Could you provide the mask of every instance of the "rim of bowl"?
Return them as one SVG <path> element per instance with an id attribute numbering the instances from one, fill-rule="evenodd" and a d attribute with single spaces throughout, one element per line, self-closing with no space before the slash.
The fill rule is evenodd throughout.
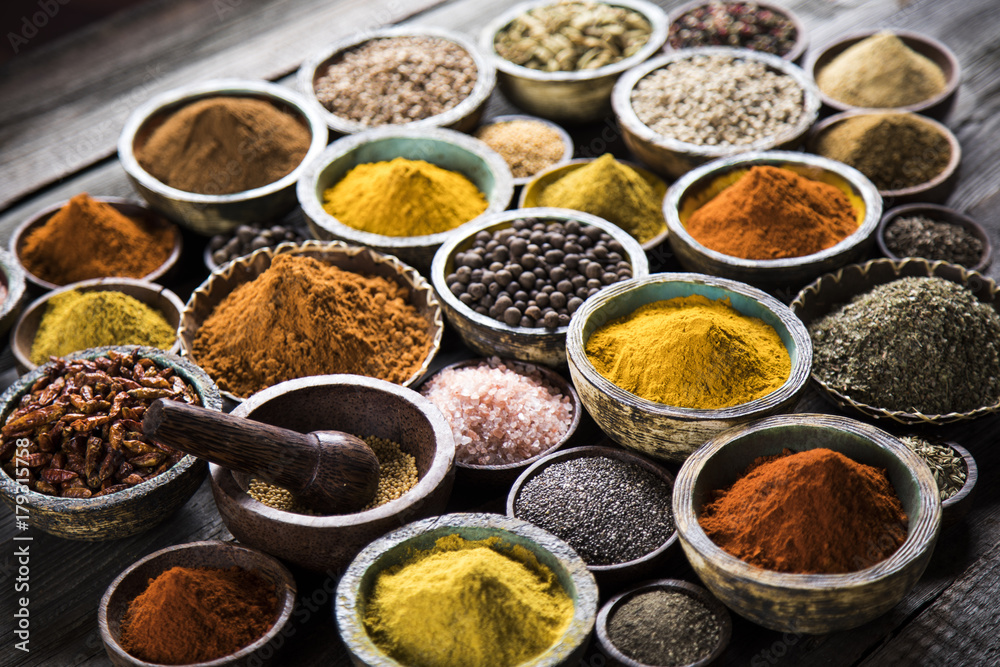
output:
<path id="1" fill-rule="evenodd" d="M 889 249 L 885 237 L 886 232 L 891 224 L 901 217 L 923 215 L 936 221 L 963 228 L 981 241 L 983 247 L 980 261 L 968 268 L 973 271 L 982 272 L 989 267 L 992 257 L 992 245 L 984 228 L 970 216 L 955 209 L 942 205 L 926 203 L 899 205 L 884 213 L 878 228 L 876 239 L 879 249 L 889 259 L 900 261 L 903 257 L 898 256 Z"/>
<path id="2" fill-rule="evenodd" d="M 720 635 L 718 644 L 708 655 L 694 662 L 674 667 L 706 667 L 719 657 L 729 644 L 732 634 L 732 622 L 731 617 L 725 605 L 711 594 L 707 589 L 687 581 L 676 579 L 659 579 L 645 582 L 611 597 L 599 610 L 596 625 L 596 634 L 601 648 L 613 658 L 627 667 L 657 667 L 628 657 L 615 645 L 608 632 L 608 624 L 619 607 L 639 595 L 659 590 L 685 594 L 699 601 L 714 615 L 720 626 Z"/>
<path id="3" fill-rule="evenodd" d="M 348 135 L 332 143 L 308 165 L 297 185 L 298 200 L 307 217 L 326 232 L 360 245 L 382 248 L 408 249 L 439 245 L 492 213 L 502 211 L 509 205 L 514 190 L 513 177 L 505 160 L 480 140 L 458 131 L 438 127 L 412 128 L 405 126 L 391 126 Z M 481 159 L 487 166 L 496 181 L 496 197 L 487 200 L 488 205 L 483 213 L 450 230 L 419 236 L 388 236 L 360 230 L 345 224 L 325 211 L 317 191 L 319 181 L 323 173 L 333 161 L 351 153 L 364 145 L 398 138 L 445 143 Z"/>
<path id="4" fill-rule="evenodd" d="M 891 267 L 894 276 L 892 280 L 910 276 L 927 277 L 938 277 L 960 285 L 972 291 L 972 285 L 979 284 L 990 298 L 987 303 L 1000 313 L 1000 288 L 994 280 L 980 273 L 955 264 L 939 261 L 931 261 L 921 258 L 906 258 L 897 261 L 883 258 L 871 260 L 862 264 L 850 264 L 832 273 L 825 274 L 802 289 L 789 306 L 797 317 L 808 301 L 820 297 L 828 280 L 835 285 L 841 283 L 847 272 L 855 272 L 864 277 L 883 267 Z M 840 392 L 820 379 L 816 373 L 812 371 L 811 378 L 821 390 L 821 394 L 840 407 L 851 408 L 871 418 L 886 419 L 905 425 L 922 424 L 941 424 L 972 419 L 995 412 L 1000 411 L 1000 398 L 993 404 L 981 406 L 971 411 L 926 415 L 922 413 L 891 410 L 859 402 Z M 861 292 L 848 295 L 838 306 L 845 304 Z M 822 314 L 827 316 L 833 309 L 831 305 Z M 873 287 L 887 283 L 874 283 Z"/>
<path id="5" fill-rule="evenodd" d="M 755 2 L 756 6 L 781 15 L 790 21 L 796 29 L 797 37 L 792 47 L 786 54 L 778 56 L 790 62 L 794 62 L 803 56 L 808 45 L 809 35 L 801 19 L 791 10 L 785 6 L 769 2 Z M 677 7 L 670 12 L 668 19 L 668 35 L 664 47 L 665 51 L 678 51 L 685 47 L 676 48 L 671 45 L 670 40 L 669 29 L 681 18 L 686 14 L 696 9 L 715 3 L 710 0 L 693 0 Z"/>
<path id="6" fill-rule="evenodd" d="M 180 86 L 155 96 L 136 108 L 126 120 L 117 145 L 119 159 L 127 175 L 149 190 L 166 199 L 204 205 L 219 205 L 251 201 L 280 191 L 293 186 L 303 174 L 306 166 L 326 147 L 328 136 L 327 125 L 302 95 L 290 88 L 265 81 L 233 78 L 223 78 Z M 311 134 L 310 146 L 302 161 L 289 173 L 277 180 L 259 187 L 235 193 L 214 195 L 189 192 L 172 187 L 157 179 L 140 165 L 134 151 L 137 135 L 157 113 L 170 111 L 165 118 L 199 100 L 214 97 L 237 97 L 266 98 L 272 105 L 276 103 L 293 109 L 305 123 Z"/>
<path id="7" fill-rule="evenodd" d="M 838 55 L 855 43 L 882 32 L 889 31 L 910 47 L 912 42 L 919 43 L 940 54 L 942 60 L 947 61 L 951 70 L 951 75 L 947 78 L 945 88 L 938 94 L 921 102 L 901 107 L 890 107 L 869 109 L 873 111 L 888 111 L 919 112 L 940 104 L 955 93 L 961 81 L 961 65 L 954 53 L 942 42 L 925 34 L 906 30 L 880 28 L 849 32 L 826 43 L 821 47 L 812 51 L 804 68 L 814 82 L 818 73 L 816 69 L 821 60 L 827 59 L 830 51 L 838 48 Z M 817 91 L 824 105 L 839 111 L 862 109 L 839 101 L 827 95 L 817 85 Z M 931 59 L 942 71 L 947 76 L 947 72 L 935 60 Z"/>
<path id="8" fill-rule="evenodd" d="M 162 277 L 175 266 L 181 255 L 183 244 L 183 236 L 178 226 L 144 203 L 140 203 L 126 198 L 107 196 L 92 196 L 91 199 L 111 205 L 121 214 L 131 218 L 126 209 L 140 209 L 145 223 L 171 229 L 174 237 L 172 250 L 165 261 L 153 271 L 137 279 L 154 282 Z M 43 224 L 57 212 L 70 203 L 68 199 L 41 209 L 19 224 L 10 238 L 9 251 L 13 255 L 28 281 L 46 290 L 54 290 L 63 286 L 43 279 L 35 275 L 25 267 L 21 260 L 19 251 L 29 231 Z"/>
<path id="9" fill-rule="evenodd" d="M 421 520 L 399 528 L 375 540 L 361 551 L 349 565 L 338 586 L 334 605 L 335 617 L 341 637 L 351 652 L 372 665 L 397 664 L 377 647 L 362 627 L 359 632 L 347 632 L 354 625 L 359 601 L 351 582 L 355 580 L 360 582 L 369 569 L 375 567 L 384 553 L 425 533 L 440 529 L 474 527 L 489 531 L 504 540 L 502 533 L 509 533 L 531 540 L 540 550 L 548 552 L 559 561 L 572 581 L 576 591 L 565 591 L 571 598 L 575 597 L 573 618 L 561 638 L 542 653 L 523 663 L 520 667 L 556 667 L 572 655 L 574 651 L 588 640 L 596 620 L 598 589 L 596 582 L 583 561 L 565 542 L 529 522 L 499 514 L 481 513 L 453 513 Z M 594 606 L 579 604 L 578 601 L 595 600 Z M 574 641 L 570 644 L 564 642 L 568 638 Z"/>
<path id="10" fill-rule="evenodd" d="M 958 490 L 954 496 L 942 501 L 943 512 L 960 503 L 970 496 L 975 487 L 978 480 L 978 466 L 973 456 L 968 450 L 957 443 L 952 441 L 944 441 L 940 443 L 952 449 L 957 455 L 961 457 L 965 465 L 967 475 L 966 480 L 962 487 Z"/>
<path id="11" fill-rule="evenodd" d="M 929 180 L 913 186 L 891 190 L 879 190 L 879 195 L 886 199 L 909 197 L 925 193 L 937 187 L 955 175 L 961 160 L 962 150 L 957 137 L 943 124 L 931 118 L 907 111 L 887 110 L 872 110 L 852 109 L 831 116 L 817 123 L 810 131 L 807 142 L 810 151 L 814 151 L 821 136 L 833 126 L 853 117 L 901 114 L 910 115 L 932 127 L 947 140 L 950 150 L 949 161 L 942 171 Z"/>
<path id="12" fill-rule="evenodd" d="M 623 74 L 614 87 L 611 100 L 615 116 L 628 132 L 660 149 L 694 156 L 705 159 L 724 158 L 766 150 L 804 135 L 817 119 L 821 105 L 819 94 L 815 84 L 799 66 L 776 55 L 740 48 L 714 46 L 677 50 L 647 61 Z M 802 90 L 802 115 L 795 125 L 775 135 L 761 138 L 746 144 L 715 146 L 689 143 L 658 133 L 640 120 L 632 105 L 631 96 L 637 84 L 655 71 L 675 62 L 700 56 L 726 55 L 735 60 L 755 61 L 792 79 Z"/>
<path id="13" fill-rule="evenodd" d="M 496 70 L 493 64 L 471 39 L 460 33 L 435 27 L 423 26 L 401 26 L 363 31 L 338 41 L 313 56 L 300 67 L 296 76 L 298 89 L 304 94 L 309 104 L 325 125 L 336 133 L 348 135 L 385 127 L 401 128 L 405 127 L 420 128 L 443 127 L 454 124 L 469 116 L 488 99 L 496 83 Z M 409 123 L 369 126 L 348 118 L 334 114 L 321 103 L 316 95 L 314 81 L 333 60 L 345 52 L 361 46 L 369 41 L 398 37 L 432 37 L 447 40 L 459 46 L 468 53 L 477 68 L 476 81 L 470 94 L 454 106 L 438 114 Z"/>
<path id="14" fill-rule="evenodd" d="M 516 516 L 515 504 L 525 484 L 553 464 L 581 458 L 608 458 L 627 462 L 655 475 L 660 480 L 669 480 L 671 495 L 676 480 L 674 476 L 663 466 L 636 453 L 620 448 L 597 445 L 576 447 L 551 453 L 539 459 L 521 473 L 508 492 L 506 500 L 506 515 L 524 521 Z M 675 520 L 674 527 L 667 539 L 655 549 L 637 558 L 619 563 L 586 565 L 594 575 L 618 573 L 659 558 L 663 554 L 678 542 L 678 532 Z M 671 507 L 671 516 L 673 520 L 673 511 Z"/>
<path id="15" fill-rule="evenodd" d="M 480 222 L 447 240 L 435 253 L 430 272 L 431 281 L 439 299 L 458 315 L 479 327 L 521 336 L 536 337 L 551 335 L 565 335 L 572 323 L 552 329 L 541 327 L 513 327 L 491 317 L 477 313 L 463 303 L 451 292 L 446 283 L 447 265 L 460 246 L 473 238 L 478 232 L 507 227 L 509 223 L 522 218 L 536 218 L 543 220 L 568 221 L 572 220 L 601 228 L 622 245 L 626 252 L 634 275 L 648 275 L 648 261 L 644 252 L 635 239 L 615 225 L 599 217 L 575 210 L 546 207 L 536 207 L 503 211 L 483 218 Z"/>
<path id="16" fill-rule="evenodd" d="M 763 151 L 743 154 L 713 161 L 689 171 L 672 185 L 664 201 L 664 213 L 670 233 L 715 262 L 752 269 L 778 269 L 804 266 L 835 257 L 860 244 L 874 234 L 882 214 L 882 199 L 875 185 L 859 171 L 845 164 L 816 155 L 787 151 Z M 781 167 L 789 164 L 811 168 L 818 168 L 835 174 L 847 182 L 860 197 L 865 207 L 864 217 L 856 230 L 832 246 L 814 253 L 797 257 L 763 260 L 742 258 L 722 253 L 704 246 L 689 233 L 679 217 L 680 205 L 691 187 L 704 180 L 710 180 L 732 170 L 766 165 Z"/>
<path id="17" fill-rule="evenodd" d="M 790 307 L 785 305 L 765 292 L 742 282 L 696 273 L 658 273 L 613 284 L 585 302 L 571 320 L 567 334 L 567 353 L 583 377 L 601 393 L 612 398 L 619 403 L 657 416 L 693 420 L 723 421 L 737 418 L 745 421 L 748 415 L 767 411 L 795 396 L 809 379 L 813 356 L 811 339 L 806 327 Z M 788 378 L 781 386 L 768 394 L 738 405 L 718 409 L 688 408 L 659 403 L 638 396 L 614 384 L 597 371 L 586 354 L 578 352 L 585 349 L 587 341 L 583 340 L 583 329 L 592 315 L 601 307 L 626 293 L 660 283 L 674 283 L 709 286 L 756 301 L 783 323 L 796 347 L 797 359 L 793 361 Z"/>
<path id="18" fill-rule="evenodd" d="M 477 471 L 502 471 L 519 469 L 528 466 L 565 445 L 574 435 L 580 423 L 583 407 L 578 394 L 571 382 L 550 368 L 537 364 L 504 357 L 497 357 L 501 363 L 519 373 L 525 366 L 530 371 L 538 371 L 549 384 L 553 386 L 569 398 L 573 408 L 573 416 L 563 437 L 545 450 L 533 456 L 517 462 L 502 464 L 474 464 L 461 461 L 456 457 L 455 466 Z M 425 378 L 413 388 L 420 393 L 424 385 L 443 371 L 487 364 L 491 358 L 480 357 L 456 362 L 443 367 L 431 375 Z"/>
<path id="19" fill-rule="evenodd" d="M 282 588 L 282 594 L 279 600 L 280 607 L 278 616 L 266 633 L 250 644 L 233 653 L 208 661 L 192 663 L 188 667 L 223 667 L 260 649 L 276 638 L 290 619 L 295 606 L 297 591 L 295 580 L 290 571 L 277 559 L 263 552 L 243 545 L 215 540 L 205 540 L 166 547 L 137 560 L 120 573 L 107 587 L 98 608 L 98 621 L 101 637 L 107 647 L 114 652 L 119 660 L 127 659 L 129 663 L 141 667 L 158 667 L 160 663 L 153 663 L 142 660 L 125 651 L 110 629 L 107 608 L 113 595 L 124 580 L 144 565 L 169 553 L 192 550 L 208 550 L 220 552 L 245 552 L 262 561 L 266 567 L 258 567 L 278 579 Z"/>
<path id="20" fill-rule="evenodd" d="M 173 466 L 159 475 L 120 492 L 91 498 L 66 498 L 43 494 L 26 487 L 8 476 L 5 471 L 0 471 L 0 493 L 9 497 L 19 494 L 27 498 L 29 506 L 40 507 L 61 513 L 105 511 L 114 507 L 122 507 L 133 500 L 134 494 L 144 495 L 155 488 L 168 484 L 200 461 L 192 455 L 187 454 Z M 217 411 L 222 411 L 222 400 L 218 389 L 207 373 L 187 359 L 159 349 L 133 345 L 90 348 L 65 356 L 65 360 L 90 359 L 105 356 L 111 351 L 128 353 L 137 348 L 140 355 L 153 359 L 162 368 L 168 364 L 193 387 L 202 402 L 202 407 Z M 15 407 L 14 401 L 24 395 L 34 383 L 51 368 L 52 362 L 48 362 L 16 380 L 0 397 L 0 406 Z M 7 415 L 3 414 L 0 418 L 6 422 Z"/>
<path id="21" fill-rule="evenodd" d="M 235 270 L 254 263 L 259 255 L 269 255 L 269 265 L 275 256 L 282 254 L 294 254 L 314 252 L 331 252 L 351 257 L 367 252 L 374 263 L 392 266 L 400 280 L 410 288 L 411 306 L 417 293 L 426 294 L 428 306 L 432 312 L 431 320 L 424 318 L 433 329 L 430 351 L 421 365 L 401 386 L 409 387 L 425 374 L 432 360 L 440 350 L 444 329 L 444 321 L 440 302 L 431 283 L 412 267 L 395 257 L 364 246 L 351 245 L 341 241 L 328 241 L 308 240 L 301 243 L 285 242 L 273 247 L 265 247 L 229 261 L 210 273 L 208 277 L 194 290 L 182 309 L 180 324 L 177 330 L 177 338 L 180 345 L 179 355 L 193 362 L 192 351 L 185 342 L 185 336 L 189 335 L 188 320 L 196 321 L 199 328 L 204 324 L 203 320 L 197 321 L 195 316 L 195 300 L 207 298 L 215 281 L 229 278 Z M 221 395 L 238 405 L 250 397 L 242 398 L 228 391 L 220 390 Z"/>
<path id="22" fill-rule="evenodd" d="M 687 459 L 678 473 L 673 504 L 676 516 L 684 517 L 677 525 L 683 540 L 694 549 L 694 542 L 689 535 L 697 538 L 699 556 L 726 570 L 729 576 L 743 580 L 758 581 L 763 574 L 767 577 L 769 585 L 799 591 L 822 589 L 857 589 L 902 570 L 937 538 L 941 521 L 941 506 L 935 482 L 928 467 L 918 456 L 896 438 L 876 427 L 847 417 L 827 414 L 797 413 L 767 417 L 723 432 L 713 437 Z M 928 512 L 922 512 L 915 525 L 908 519 L 907 538 L 891 556 L 861 570 L 836 574 L 808 574 L 780 572 L 754 566 L 728 553 L 709 538 L 700 525 L 691 494 L 681 494 L 677 489 L 694 486 L 698 474 L 707 462 L 727 445 L 768 429 L 803 424 L 803 418 L 813 419 L 820 418 L 826 423 L 813 425 L 818 429 L 830 428 L 851 433 L 866 439 L 899 460 L 912 476 L 919 492 L 921 507 L 926 506 Z M 681 525 L 690 526 L 686 531 Z"/>
<path id="23" fill-rule="evenodd" d="M 505 59 L 495 51 L 495 37 L 516 18 L 528 11 L 557 4 L 559 0 L 531 0 L 514 6 L 493 19 L 482 29 L 479 39 L 480 46 L 493 62 L 497 70 L 511 76 L 543 82 L 581 82 L 608 76 L 616 76 L 646 60 L 662 47 L 667 37 L 668 25 L 667 15 L 662 8 L 645 0 L 607 0 L 600 3 L 630 10 L 640 14 L 650 23 L 651 31 L 646 43 L 634 55 L 595 69 L 550 72 L 524 67 Z"/>
<path id="24" fill-rule="evenodd" d="M 526 177 L 513 177 L 514 187 L 523 186 L 540 174 L 547 170 L 557 166 L 562 166 L 570 162 L 573 158 L 575 146 L 571 136 L 563 127 L 550 120 L 535 116 L 524 114 L 505 114 L 489 118 L 478 126 L 473 134 L 477 133 L 484 128 L 494 125 L 516 121 L 526 121 L 540 123 L 555 131 L 561 138 L 564 148 L 563 156 L 556 162 L 542 170 Z"/>
<path id="25" fill-rule="evenodd" d="M 30 349 L 25 353 L 17 343 L 22 327 L 34 311 L 44 308 L 53 297 L 70 291 L 79 289 L 85 292 L 122 292 L 121 287 L 132 287 L 149 293 L 163 296 L 176 311 L 178 322 L 185 305 L 173 291 L 159 284 L 139 279 L 110 277 L 75 282 L 46 293 L 36 299 L 25 308 L 11 332 L 9 346 L 17 362 L 29 371 L 38 366 L 30 358 Z M 176 354 L 180 351 L 176 330 L 174 342 L 166 351 Z M 160 314 L 167 315 L 164 311 L 157 309 Z M 39 323 L 44 315 L 44 311 L 39 317 Z"/>
<path id="26" fill-rule="evenodd" d="M 0 248 L 0 271 L 3 275 L 3 286 L 6 290 L 6 294 L 0 306 L 0 321 L 14 311 L 20 304 L 26 290 L 26 272 L 15 255 L 6 249 Z"/>

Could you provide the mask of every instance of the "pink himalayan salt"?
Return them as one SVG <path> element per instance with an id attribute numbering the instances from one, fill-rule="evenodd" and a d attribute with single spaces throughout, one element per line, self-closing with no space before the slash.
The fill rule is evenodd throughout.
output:
<path id="1" fill-rule="evenodd" d="M 537 455 L 559 442 L 565 435 L 574 416 L 572 400 L 546 382 L 539 371 L 493 357 L 479 365 L 441 371 L 424 384 L 420 392 L 437 405 L 449 422 L 456 440 L 458 461 L 469 464 L 488 465 L 516 463 Z"/>

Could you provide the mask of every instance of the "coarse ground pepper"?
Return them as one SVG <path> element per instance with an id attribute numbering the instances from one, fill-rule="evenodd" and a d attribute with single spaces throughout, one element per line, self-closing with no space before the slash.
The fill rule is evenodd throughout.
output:
<path id="1" fill-rule="evenodd" d="M 705 658 L 720 644 L 722 628 L 716 614 L 701 601 L 686 593 L 660 589 L 639 593 L 617 608 L 607 623 L 608 636 L 614 646 L 626 656 L 644 664 L 662 666 L 689 665 Z"/>
<path id="2" fill-rule="evenodd" d="M 980 239 L 964 226 L 919 215 L 897 217 L 885 228 L 884 239 L 886 247 L 897 257 L 918 257 L 949 262 L 968 267 L 975 267 L 982 259 L 984 245 Z"/>

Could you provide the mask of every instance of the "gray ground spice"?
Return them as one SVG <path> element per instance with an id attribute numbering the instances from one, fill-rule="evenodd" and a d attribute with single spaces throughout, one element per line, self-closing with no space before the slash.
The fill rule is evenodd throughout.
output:
<path id="1" fill-rule="evenodd" d="M 625 655 L 644 664 L 663 666 L 688 665 L 709 655 L 719 643 L 722 630 L 719 622 L 714 613 L 700 601 L 685 593 L 657 590 L 637 595 L 618 608 L 608 622 L 608 632 L 611 642 Z"/>

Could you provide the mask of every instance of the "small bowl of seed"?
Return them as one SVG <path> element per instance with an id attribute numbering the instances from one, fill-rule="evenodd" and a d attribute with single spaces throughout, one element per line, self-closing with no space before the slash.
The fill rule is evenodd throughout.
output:
<path id="1" fill-rule="evenodd" d="M 562 122 L 585 123 L 605 117 L 610 111 L 610 95 L 615 82 L 622 73 L 646 60 L 661 48 L 667 36 L 667 16 L 661 8 L 644 0 L 617 0 L 613 2 L 532 0 L 515 6 L 498 16 L 483 29 L 480 39 L 481 48 L 492 58 L 498 72 L 498 83 L 506 98 L 529 113 Z"/>
<path id="2" fill-rule="evenodd" d="M 879 226 L 876 239 L 880 250 L 888 259 L 899 260 L 905 257 L 920 257 L 933 261 L 943 261 L 960 265 L 979 272 L 984 271 L 991 263 L 992 247 L 988 235 L 983 227 L 970 217 L 948 207 L 932 204 L 910 204 L 895 207 L 885 213 Z"/>
<path id="3" fill-rule="evenodd" d="M 247 255 L 261 248 L 273 248 L 284 242 L 301 243 L 312 238 L 311 233 L 302 224 L 285 224 L 278 223 L 267 226 L 241 225 L 232 232 L 213 236 L 204 250 L 203 259 L 206 267 L 211 272 L 233 259 Z"/>
<path id="4" fill-rule="evenodd" d="M 571 137 L 562 127 L 550 121 L 532 116 L 512 114 L 494 117 L 477 129 L 474 135 L 503 157 L 511 169 L 515 186 L 523 186 L 544 170 L 570 162 L 574 153 L 574 145 Z"/>
<path id="5" fill-rule="evenodd" d="M 915 435 L 909 435 L 898 438 L 926 463 L 935 479 L 942 503 L 942 525 L 947 526 L 961 521 L 971 508 L 972 500 L 978 479 L 978 467 L 975 460 L 969 451 L 956 443 L 948 441 L 934 441 Z"/>
<path id="6" fill-rule="evenodd" d="M 803 22 L 788 8 L 768 2 L 709 2 L 694 0 L 678 7 L 671 12 L 668 38 L 665 48 L 675 50 L 713 46 L 730 46 L 775 54 L 791 62 L 800 62 L 808 44 L 808 37 Z"/>

